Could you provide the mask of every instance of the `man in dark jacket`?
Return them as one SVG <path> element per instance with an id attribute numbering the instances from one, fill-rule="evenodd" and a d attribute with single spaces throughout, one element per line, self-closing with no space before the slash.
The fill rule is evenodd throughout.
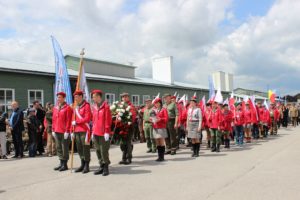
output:
<path id="1" fill-rule="evenodd" d="M 9 123 L 12 134 L 14 147 L 15 151 L 15 156 L 12 157 L 14 158 L 18 158 L 19 156 L 22 158 L 24 157 L 23 150 L 22 131 L 24 131 L 23 116 L 23 112 L 19 107 L 19 106 L 18 102 L 15 101 L 11 104 L 13 112 L 10 118 Z"/>
<path id="2" fill-rule="evenodd" d="M 45 130 L 44 124 L 45 112 L 42 106 L 39 102 L 40 101 L 34 101 L 33 103 L 33 107 L 36 111 L 36 117 L 39 123 L 37 138 L 37 150 L 39 154 L 40 155 L 41 155 L 45 152 L 44 149 L 43 138 L 44 128 Z"/>

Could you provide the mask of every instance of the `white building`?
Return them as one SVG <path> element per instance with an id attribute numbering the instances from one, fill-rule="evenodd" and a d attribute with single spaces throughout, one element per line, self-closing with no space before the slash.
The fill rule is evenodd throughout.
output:
<path id="1" fill-rule="evenodd" d="M 212 75 L 213 80 L 215 89 L 221 89 L 221 91 L 233 91 L 233 74 L 227 73 L 220 71 L 216 71 L 218 72 L 214 72 Z"/>

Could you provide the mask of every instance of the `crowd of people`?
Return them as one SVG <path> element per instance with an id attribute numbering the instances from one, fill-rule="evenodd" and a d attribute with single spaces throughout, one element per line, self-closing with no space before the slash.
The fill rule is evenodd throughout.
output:
<path id="1" fill-rule="evenodd" d="M 250 143 L 254 140 L 263 139 L 271 135 L 276 135 L 280 127 L 286 127 L 290 124 L 295 127 L 300 123 L 300 107 L 295 104 L 284 105 L 280 103 L 272 102 L 268 105 L 259 101 L 253 102 L 248 100 L 229 102 L 216 102 L 213 98 L 206 102 L 198 101 L 194 95 L 189 101 L 179 100 L 170 94 L 165 94 L 163 98 L 147 99 L 144 106 L 136 107 L 131 103 L 128 92 L 121 94 L 121 100 L 110 105 L 103 99 L 101 90 L 92 90 L 92 105 L 84 99 L 84 93 L 78 89 L 74 94 L 74 105 L 68 105 L 65 100 L 66 95 L 63 91 L 56 94 L 57 100 L 56 106 L 48 102 L 44 109 L 39 101 L 34 101 L 31 107 L 23 111 L 15 100 L 11 105 L 12 111 L 9 117 L 5 112 L 0 111 L 0 131 L 1 159 L 7 159 L 8 152 L 7 141 L 7 132 L 11 133 L 15 154 L 10 158 L 24 158 L 24 143 L 23 134 L 25 127 L 28 137 L 26 148 L 29 158 L 42 155 L 51 156 L 57 155 L 59 159 L 59 165 L 53 169 L 59 171 L 65 171 L 69 169 L 68 165 L 70 149 L 74 152 L 73 143 L 81 161 L 75 172 L 89 173 L 89 165 L 91 158 L 91 147 L 95 148 L 99 164 L 99 168 L 93 173 L 97 175 L 101 174 L 105 176 L 109 175 L 109 167 L 110 163 L 109 154 L 110 144 L 120 145 L 121 157 L 119 164 L 128 165 L 132 163 L 133 155 L 133 142 L 138 140 L 146 143 L 146 153 L 157 153 L 156 161 L 161 162 L 165 160 L 165 155 L 175 156 L 178 150 L 184 145 L 192 149 L 191 157 L 199 157 L 200 145 L 203 144 L 213 152 L 220 152 L 222 147 L 229 149 L 232 143 L 241 147 L 246 143 Z"/>

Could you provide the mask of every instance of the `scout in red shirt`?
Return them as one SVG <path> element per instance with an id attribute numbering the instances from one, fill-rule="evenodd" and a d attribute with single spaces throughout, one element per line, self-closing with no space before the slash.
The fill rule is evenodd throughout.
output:
<path id="1" fill-rule="evenodd" d="M 58 167 L 54 168 L 54 170 L 63 171 L 68 170 L 67 161 L 68 163 L 69 157 L 69 147 L 70 139 L 71 127 L 72 113 L 72 109 L 65 101 L 66 94 L 64 92 L 60 92 L 58 93 L 57 94 L 57 105 L 53 108 L 52 125 L 52 133 L 56 140 L 56 142 L 57 154 L 60 160 L 60 163 Z"/>
<path id="2" fill-rule="evenodd" d="M 253 112 L 251 110 L 248 102 L 246 102 L 246 108 L 244 112 L 245 118 L 245 126 L 244 130 L 246 142 L 249 143 L 251 142 L 251 132 L 252 126 L 253 122 L 252 124 Z"/>
<path id="3" fill-rule="evenodd" d="M 235 130 L 236 144 L 241 145 L 243 145 L 244 141 L 244 134 L 245 116 L 244 111 L 242 109 L 241 103 L 238 103 L 237 107 L 236 108 L 234 120 Z"/>
<path id="4" fill-rule="evenodd" d="M 164 161 L 165 147 L 165 138 L 168 137 L 167 132 L 168 113 L 166 108 L 162 107 L 162 100 L 159 98 L 157 98 L 154 102 L 155 107 L 153 109 L 151 114 L 150 115 L 150 121 L 152 122 L 153 126 L 153 137 L 155 138 L 156 142 L 157 149 L 158 153 L 158 159 L 155 161 L 161 162 L 159 161 Z"/>
<path id="5" fill-rule="evenodd" d="M 228 108 L 228 104 L 224 104 L 223 107 L 223 109 L 221 113 L 221 119 L 220 128 L 224 137 L 225 148 L 230 148 L 230 134 L 232 130 L 232 126 L 231 125 L 233 121 L 233 113 Z"/>
<path id="6" fill-rule="evenodd" d="M 217 102 L 213 102 L 212 107 L 212 108 L 209 115 L 208 120 L 210 126 L 210 130 L 212 139 L 212 152 L 220 152 L 221 137 L 220 124 L 221 115 L 220 114 L 220 110 Z"/>
<path id="7" fill-rule="evenodd" d="M 102 174 L 102 176 L 106 176 L 109 175 L 109 171 L 108 167 L 110 163 L 109 155 L 110 141 L 112 118 L 111 114 L 110 107 L 107 103 L 107 102 L 102 99 L 102 91 L 100 90 L 93 90 L 92 93 L 92 97 L 94 104 L 92 107 L 92 124 L 93 122 L 92 131 L 92 139 L 95 145 L 97 157 L 100 165 L 99 169 L 94 172 L 95 176 L 96 175 Z"/>
<path id="8" fill-rule="evenodd" d="M 73 110 L 73 114 L 75 117 L 73 121 L 72 120 L 73 132 L 71 136 L 73 136 L 71 138 L 76 140 L 76 144 L 78 153 L 81 160 L 81 166 L 77 169 L 75 170 L 76 174 L 78 172 L 88 173 L 89 171 L 90 153 L 90 129 L 91 113 L 91 109 L 90 104 L 83 99 L 83 92 L 79 90 L 74 92 L 74 98 L 76 107 Z"/>
<path id="9" fill-rule="evenodd" d="M 277 135 L 277 123 L 279 119 L 280 115 L 280 114 L 275 104 L 276 103 L 271 103 L 270 106 L 270 111 L 269 109 L 270 115 L 271 124 L 270 135 Z"/>

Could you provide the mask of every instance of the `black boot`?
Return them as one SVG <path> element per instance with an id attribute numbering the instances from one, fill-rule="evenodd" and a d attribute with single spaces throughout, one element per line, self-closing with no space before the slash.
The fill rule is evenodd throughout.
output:
<path id="1" fill-rule="evenodd" d="M 85 161 L 84 169 L 83 169 L 82 173 L 84 174 L 89 172 L 90 171 L 89 168 L 89 161 Z"/>
<path id="2" fill-rule="evenodd" d="M 62 159 L 61 161 L 60 159 L 60 163 L 56 168 L 55 166 L 54 170 L 57 171 L 62 167 L 63 163 Z"/>
<path id="3" fill-rule="evenodd" d="M 196 156 L 194 157 L 199 157 L 200 145 L 200 143 L 196 143 Z"/>
<path id="4" fill-rule="evenodd" d="M 104 164 L 103 172 L 102 176 L 108 176 L 109 174 L 108 164 Z"/>
<path id="5" fill-rule="evenodd" d="M 212 146 L 211 152 L 216 152 L 216 144 L 213 143 Z"/>
<path id="6" fill-rule="evenodd" d="M 165 150 L 165 146 L 161 146 L 161 161 L 164 161 Z"/>
<path id="7" fill-rule="evenodd" d="M 104 164 L 101 164 L 99 168 L 99 169 L 94 172 L 94 175 L 98 175 L 103 173 L 104 169 Z"/>
<path id="8" fill-rule="evenodd" d="M 81 165 L 77 170 L 76 168 L 75 173 L 82 172 L 84 168 L 85 164 L 85 162 L 82 158 L 81 160 Z"/>
<path id="9" fill-rule="evenodd" d="M 216 152 L 220 152 L 220 144 L 217 144 Z"/>
<path id="10" fill-rule="evenodd" d="M 196 144 L 192 144 L 192 152 L 193 152 L 191 156 L 191 157 L 195 157 L 196 155 Z"/>
<path id="11" fill-rule="evenodd" d="M 230 149 L 230 139 L 227 139 L 227 148 Z"/>
<path id="12" fill-rule="evenodd" d="M 65 160 L 63 160 L 62 166 L 59 170 L 60 172 L 68 170 L 67 161 Z"/>
<path id="13" fill-rule="evenodd" d="M 162 154 L 161 156 L 162 152 L 162 147 L 161 146 L 157 146 L 158 158 L 156 160 L 157 162 L 161 161 L 161 158 Z"/>
<path id="14" fill-rule="evenodd" d="M 124 164 L 128 161 L 126 161 L 127 149 L 125 145 L 121 145 L 121 149 L 123 154 L 122 155 L 122 160 L 118 163 L 120 164 Z"/>
<path id="15" fill-rule="evenodd" d="M 211 147 L 211 141 L 209 140 L 207 144 L 207 149 L 210 149 Z"/>

